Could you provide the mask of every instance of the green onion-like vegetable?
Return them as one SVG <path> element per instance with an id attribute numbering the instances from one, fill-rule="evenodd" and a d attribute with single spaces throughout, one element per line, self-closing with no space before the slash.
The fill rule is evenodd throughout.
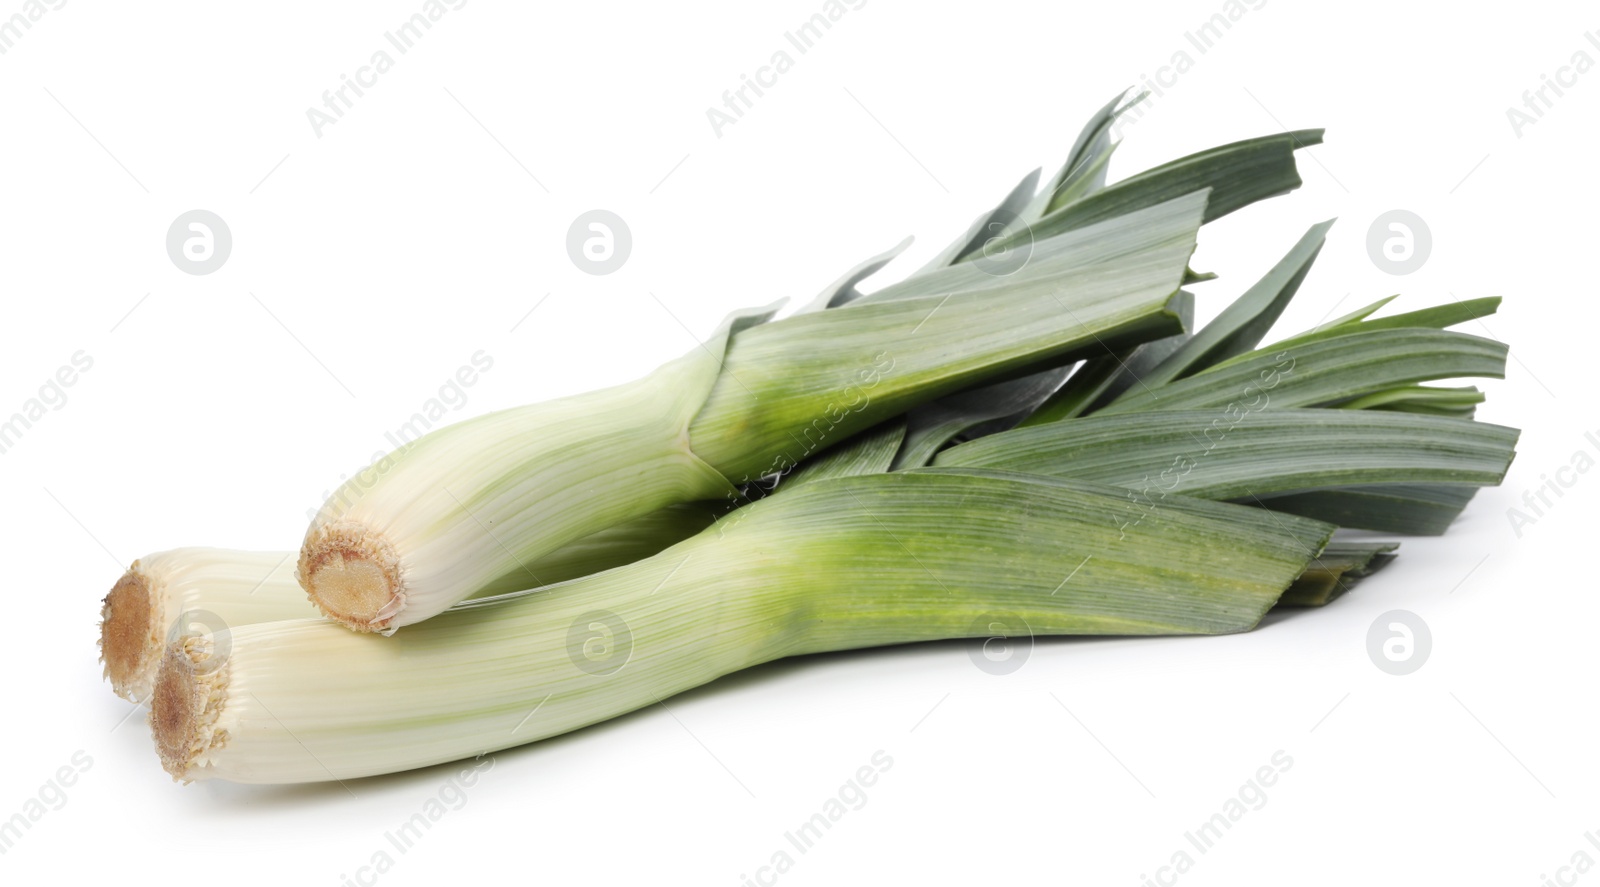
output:
<path id="1" fill-rule="evenodd" d="M 710 342 L 635 383 L 549 403 L 498 412 L 435 431 L 414 442 L 384 470 L 358 474 L 332 496 L 308 531 L 297 568 L 301 582 L 324 612 L 355 629 L 388 630 L 428 618 L 478 590 L 526 587 L 525 565 L 577 538 L 674 503 L 729 496 L 735 483 L 786 470 L 817 450 L 931 398 L 1049 361 L 1061 362 L 1100 342 L 1169 334 L 1178 327 L 1168 307 L 1183 275 L 1206 202 L 1203 191 L 1070 232 L 1038 245 L 1028 266 L 1005 278 L 959 267 L 927 275 L 927 294 L 878 299 L 748 327 L 736 321 Z"/>
<path id="2" fill-rule="evenodd" d="M 1281 134 L 1211 149 L 1107 186 L 1111 124 L 1129 105 L 1118 99 L 1091 118 L 1059 173 L 1035 196 L 1035 172 L 926 268 L 901 282 L 863 296 L 855 286 L 899 251 L 877 256 L 854 269 L 807 310 L 768 324 L 769 311 L 738 316 L 703 346 L 630 385 L 481 417 L 431 433 L 341 486 L 313 521 L 299 555 L 298 578 L 322 611 L 354 629 L 386 632 L 427 619 L 474 593 L 527 586 L 527 565 L 577 538 L 674 503 L 729 497 L 736 486 L 786 472 L 807 458 L 895 415 L 975 386 L 1070 365 L 1083 357 L 1180 334 L 1191 296 L 1177 287 L 1202 278 L 1187 268 L 1200 224 L 1300 185 L 1293 150 L 1320 141 L 1320 131 Z"/>
<path id="3" fill-rule="evenodd" d="M 270 782 L 342 779 L 427 765 L 535 740 L 622 714 L 747 666 L 790 655 L 945 638 L 1004 635 L 1221 633 L 1250 629 L 1321 550 L 1333 526 L 1247 507 L 1173 497 L 1154 512 L 1105 485 L 976 470 L 937 469 L 815 480 L 748 506 L 711 528 L 644 561 L 530 594 L 475 602 L 389 638 L 354 635 L 325 620 L 300 620 L 241 627 L 218 638 L 189 637 L 167 650 L 156 685 L 151 719 L 164 766 L 178 778 Z"/>
<path id="4" fill-rule="evenodd" d="M 1423 382 L 1504 375 L 1506 346 L 1447 328 L 1494 311 L 1499 299 L 1477 299 L 1377 318 L 1389 298 L 1265 347 L 1265 336 L 1304 282 L 1332 223 L 1317 224 L 1203 328 L 1191 329 L 1197 296 L 1182 287 L 1212 279 L 1188 265 L 1201 224 L 1299 185 L 1293 150 L 1320 141 L 1320 130 L 1287 133 L 1221 146 L 1108 185 L 1111 124 L 1129 105 L 1117 100 L 1090 119 L 1059 171 L 1039 190 L 1037 170 L 916 274 L 867 294 L 857 287 L 907 246 L 862 261 L 793 316 L 770 322 L 771 310 L 735 314 L 706 344 L 633 384 L 486 416 L 433 432 L 348 481 L 318 513 L 298 554 L 176 551 L 138 561 L 106 600 L 101 645 L 114 688 L 132 698 L 152 696 L 151 723 L 164 767 L 177 778 L 286 783 L 348 778 L 424 766 L 536 740 L 631 711 L 736 670 L 784 656 L 945 638 L 1082 634 L 1210 634 L 1251 629 L 1272 606 L 1321 607 L 1393 558 L 1396 542 L 1329 542 L 1336 527 L 1441 533 L 1481 486 L 1500 483 L 1514 454 L 1517 431 L 1473 420 L 1482 392 Z M 324 614 L 377 638 L 311 616 L 300 585 Z"/>

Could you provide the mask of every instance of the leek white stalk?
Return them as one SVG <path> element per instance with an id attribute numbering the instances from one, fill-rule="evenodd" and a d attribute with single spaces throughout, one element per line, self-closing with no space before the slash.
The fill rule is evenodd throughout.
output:
<path id="1" fill-rule="evenodd" d="M 1203 189 L 1036 243 L 1030 263 L 1003 277 L 964 264 L 924 275 L 921 284 L 841 307 L 764 323 L 772 312 L 735 318 L 706 344 L 629 385 L 487 415 L 430 433 L 345 483 L 314 519 L 301 549 L 297 576 L 324 613 L 356 630 L 388 632 L 430 618 L 474 593 L 541 585 L 530 564 L 570 541 L 672 504 L 733 495 L 736 484 L 788 469 L 818 450 L 926 401 L 976 384 L 1067 361 L 1101 347 L 1173 334 L 1181 325 L 1171 306 L 1193 250 L 1210 190 Z"/>
<path id="2" fill-rule="evenodd" d="M 163 764 L 176 778 L 276 783 L 345 779 L 429 765 L 537 740 L 638 709 L 736 670 L 784 656 L 945 638 L 1067 634 L 1181 634 L 1230 632 L 1251 629 L 1323 547 L 1333 526 L 1253 508 L 1172 497 L 1153 512 L 1112 486 L 980 470 L 926 470 L 814 480 L 748 506 L 698 535 L 643 561 L 530 594 L 472 602 L 387 639 L 351 633 L 332 623 L 313 619 L 245 626 L 218 638 L 185 638 L 167 649 L 157 682 L 151 720 Z"/>
<path id="3" fill-rule="evenodd" d="M 482 589 L 514 590 L 543 584 L 529 564 L 565 543 L 672 503 L 729 496 L 734 489 L 722 475 L 696 457 L 687 446 L 684 432 L 712 386 L 718 363 L 709 351 L 695 351 L 635 383 L 542 404 L 497 412 L 431 432 L 372 468 L 370 487 L 365 471 L 345 483 L 314 520 L 300 552 L 296 573 L 312 599 L 326 614 L 352 628 L 381 631 L 434 614 Z"/>
<path id="4" fill-rule="evenodd" d="M 294 576 L 295 551 L 254 551 L 193 547 L 152 554 L 133 562 L 102 602 L 100 649 L 106 677 L 119 697 L 138 702 L 147 700 L 163 650 L 178 637 L 198 631 L 209 633 L 260 623 L 314 617 L 319 614 Z M 529 565 L 543 584 L 556 583 L 606 570 L 647 557 L 708 527 L 715 516 L 717 503 L 694 503 L 670 507 L 600 531 L 568 545 Z"/>
<path id="5" fill-rule="evenodd" d="M 195 627 L 214 632 L 232 626 L 306 617 L 315 613 L 295 579 L 292 551 L 245 551 L 191 546 L 158 553 L 135 560 L 103 600 L 100 645 L 105 676 L 118 696 L 135 702 L 147 700 L 164 647 Z"/>

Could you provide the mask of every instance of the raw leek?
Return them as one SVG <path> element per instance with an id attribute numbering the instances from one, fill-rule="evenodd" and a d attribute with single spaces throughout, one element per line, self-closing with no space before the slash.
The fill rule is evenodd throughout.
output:
<path id="1" fill-rule="evenodd" d="M 1106 485 L 966 469 L 923 470 L 817 480 L 758 501 L 685 542 L 640 562 L 533 593 L 470 603 L 389 638 L 355 635 L 326 620 L 310 619 L 237 627 L 224 640 L 191 636 L 168 647 L 158 676 L 150 719 L 164 766 L 177 778 L 276 783 L 344 779 L 423 766 L 537 740 L 638 709 L 727 673 L 783 656 L 966 636 L 1084 634 L 1150 635 L 1236 632 L 1252 628 L 1327 542 L 1333 526 L 1253 508 L 1174 497 L 1153 515 Z"/>
<path id="2" fill-rule="evenodd" d="M 1103 342 L 1131 342 L 1179 330 L 1169 307 L 1187 265 L 1209 192 L 1200 191 L 1061 235 L 1035 247 L 1033 261 L 1011 276 L 999 277 L 960 266 L 925 275 L 925 294 L 904 293 L 763 324 L 763 316 L 732 320 L 716 338 L 634 384 L 488 415 L 431 432 L 393 456 L 385 471 L 360 472 L 332 496 L 308 530 L 297 565 L 300 581 L 323 612 L 352 628 L 385 632 L 431 617 L 475 592 L 525 587 L 525 565 L 575 539 L 674 503 L 728 497 L 736 484 L 789 469 L 817 450 L 933 398 L 1045 363 L 1062 363 Z"/>
<path id="3" fill-rule="evenodd" d="M 1376 317 L 1389 298 L 1265 347 L 1263 339 L 1305 280 L 1332 223 L 1317 224 L 1204 328 L 1192 329 L 1199 273 L 1189 264 L 1201 224 L 1299 185 L 1294 149 L 1321 141 L 1318 129 L 1234 142 L 1108 185 L 1111 123 L 1129 106 L 1118 99 L 1094 116 L 1043 189 L 1036 170 L 914 275 L 867 293 L 859 287 L 910 243 L 861 261 L 794 315 L 773 321 L 774 308 L 735 314 L 705 344 L 632 384 L 482 417 L 435 431 L 348 481 L 315 517 L 298 554 L 244 555 L 187 586 L 138 563 L 107 599 L 102 640 L 114 687 L 153 699 L 150 719 L 163 765 L 176 778 L 278 783 L 354 778 L 458 759 L 578 729 L 762 662 L 809 653 L 961 637 L 1208 634 L 1250 630 L 1273 606 L 1321 607 L 1394 557 L 1395 543 L 1329 542 L 1338 526 L 1441 532 L 1479 486 L 1500 483 L 1515 452 L 1516 430 L 1472 420 L 1482 392 L 1423 382 L 1504 375 L 1506 346 L 1447 328 L 1494 311 L 1493 298 Z M 235 608 L 245 568 L 269 556 L 290 562 L 321 619 L 278 567 Z M 189 635 L 177 614 L 197 607 L 220 614 L 225 629 Z"/>

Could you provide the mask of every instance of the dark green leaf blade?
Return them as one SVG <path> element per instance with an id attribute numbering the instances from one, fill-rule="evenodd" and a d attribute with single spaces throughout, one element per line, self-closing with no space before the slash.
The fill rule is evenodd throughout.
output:
<path id="1" fill-rule="evenodd" d="M 1432 329 L 1404 328 L 1356 332 L 1331 338 L 1269 346 L 1156 389 L 1136 388 L 1098 413 L 1104 415 L 1146 410 L 1215 409 L 1236 413 L 1270 407 L 1274 409 L 1331 404 L 1397 386 L 1441 379 L 1469 377 L 1503 378 L 1508 347 L 1502 343 L 1466 334 Z"/>
<path id="2" fill-rule="evenodd" d="M 1424 536 L 1442 535 L 1465 508 L 1480 487 L 1472 485 L 1385 484 L 1299 492 L 1250 500 L 1245 504 L 1256 504 L 1276 511 L 1329 521 L 1343 527 L 1389 533 Z"/>
<path id="3" fill-rule="evenodd" d="M 1329 220 L 1312 227 L 1269 272 L 1165 360 L 1142 378 L 1151 387 L 1163 385 L 1255 348 L 1292 299 L 1321 249 L 1333 222 Z"/>
<path id="4" fill-rule="evenodd" d="M 1441 417 L 1377 411 L 1296 409 L 1263 411 L 1232 418 L 1215 411 L 1164 411 L 1118 415 L 1099 414 L 1071 421 L 1019 428 L 958 445 L 938 455 L 936 465 L 983 467 L 1078 478 L 1127 487 L 1153 499 L 1178 494 L 1210 499 L 1238 499 L 1324 487 L 1404 482 L 1490 485 L 1500 483 L 1514 455 L 1518 431 L 1500 426 Z"/>

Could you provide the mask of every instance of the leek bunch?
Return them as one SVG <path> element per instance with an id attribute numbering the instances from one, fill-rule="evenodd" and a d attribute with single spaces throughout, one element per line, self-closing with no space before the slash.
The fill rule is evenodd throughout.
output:
<path id="1" fill-rule="evenodd" d="M 1337 528 L 1441 534 L 1479 487 L 1500 483 L 1514 455 L 1517 431 L 1473 419 L 1481 391 L 1426 382 L 1504 375 L 1506 346 L 1449 329 L 1496 309 L 1494 298 L 1377 317 L 1387 300 L 1266 346 L 1262 341 L 1308 274 L 1332 223 L 1316 224 L 1208 325 L 1194 330 L 1191 257 L 1202 224 L 1300 184 L 1293 151 L 1320 140 L 1320 131 L 1285 133 L 1219 147 L 1108 185 L 1111 125 L 1131 104 L 1115 100 L 1091 118 L 1059 171 L 1041 188 L 1036 170 L 919 272 L 867 294 L 857 288 L 907 245 L 863 261 L 794 315 L 774 321 L 772 308 L 734 314 L 705 344 L 630 385 L 484 416 L 424 435 L 379 478 L 353 477 L 317 514 L 299 551 L 248 553 L 183 548 L 137 561 L 104 602 L 101 651 L 115 691 L 153 704 L 150 720 L 163 765 L 175 778 L 274 783 L 342 779 L 424 766 L 553 736 L 642 707 L 734 671 L 785 656 L 946 638 L 1075 634 L 1211 634 L 1249 630 L 1274 606 L 1322 606 L 1394 557 L 1395 544 L 1332 541 Z"/>

